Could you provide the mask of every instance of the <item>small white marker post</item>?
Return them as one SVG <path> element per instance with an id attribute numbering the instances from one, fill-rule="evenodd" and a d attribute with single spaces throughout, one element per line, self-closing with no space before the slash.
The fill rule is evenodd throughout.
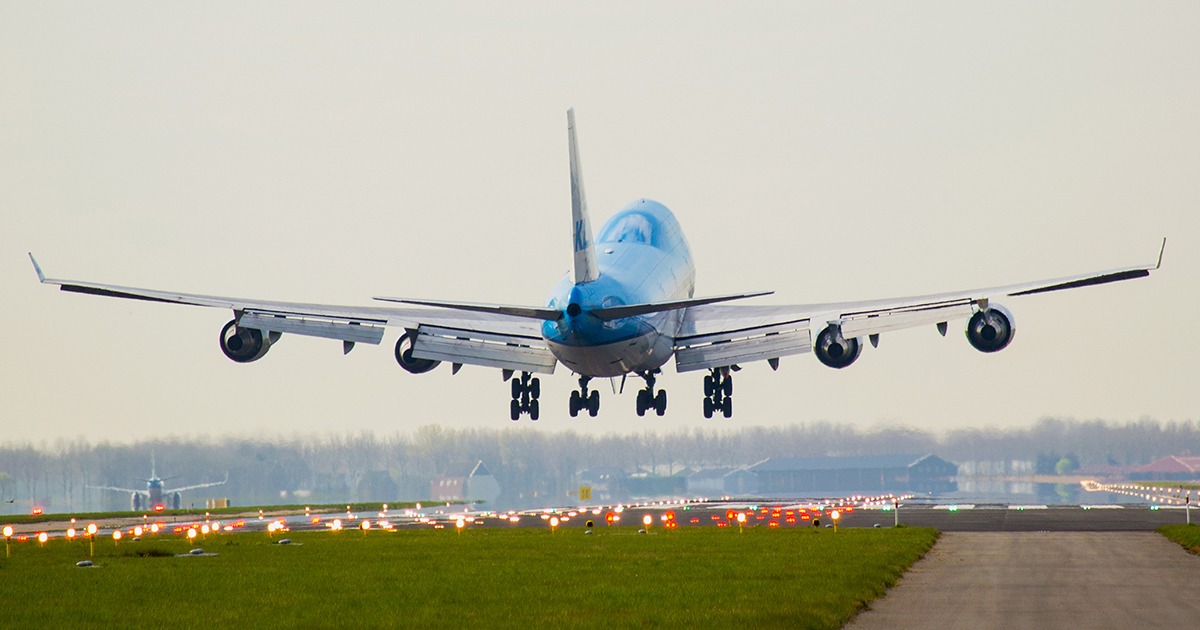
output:
<path id="1" fill-rule="evenodd" d="M 1190 491 L 1185 491 L 1185 504 L 1186 524 L 1191 526 L 1190 513 Z"/>
<path id="2" fill-rule="evenodd" d="M 898 527 L 899 523 L 898 512 L 898 498 L 893 497 L 894 515 L 894 527 Z"/>

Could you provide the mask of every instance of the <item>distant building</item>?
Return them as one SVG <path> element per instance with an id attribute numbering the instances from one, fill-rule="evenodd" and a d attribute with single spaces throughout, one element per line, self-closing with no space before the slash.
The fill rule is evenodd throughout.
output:
<path id="1" fill-rule="evenodd" d="M 495 478 L 481 461 L 463 462 L 448 466 L 444 474 L 432 480 L 430 496 L 434 501 L 460 501 L 494 503 L 500 494 L 500 488 Z"/>
<path id="2" fill-rule="evenodd" d="M 736 468 L 730 466 L 710 469 L 701 470 L 687 477 L 687 494 L 694 496 L 717 497 L 722 496 L 746 496 L 756 494 L 758 490 L 758 476 L 744 467 Z"/>
<path id="3" fill-rule="evenodd" d="M 769 458 L 748 469 L 758 476 L 758 494 L 766 496 L 784 496 L 793 494 L 819 492 L 839 493 L 906 492 L 953 492 L 956 488 L 957 465 L 931 454 L 926 456 L 900 455 L 837 457 Z"/>
<path id="4" fill-rule="evenodd" d="M 1130 480 L 1190 481 L 1200 480 L 1200 456 L 1167 456 L 1146 465 L 1138 468 L 1129 474 Z"/>
<path id="5" fill-rule="evenodd" d="M 580 485 L 590 487 L 593 502 L 610 502 L 622 500 L 626 498 L 623 494 L 622 483 L 627 476 L 620 467 L 610 466 L 598 466 L 579 472 Z"/>

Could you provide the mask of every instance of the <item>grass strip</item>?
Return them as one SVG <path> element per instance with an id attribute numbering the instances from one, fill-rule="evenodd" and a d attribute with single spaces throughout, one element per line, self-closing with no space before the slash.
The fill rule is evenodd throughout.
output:
<path id="1" fill-rule="evenodd" d="M 80 569 L 74 563 L 88 557 L 87 542 L 62 540 L 14 545 L 13 557 L 0 562 L 6 624 L 12 627 L 143 627 L 169 623 L 186 627 L 240 625 L 331 627 L 429 626 L 438 625 L 629 627 L 695 624 L 751 623 L 758 627 L 839 628 L 897 581 L 905 570 L 935 543 L 937 531 L 923 528 L 826 530 L 754 528 L 741 533 L 723 529 L 686 528 L 642 534 L 623 526 L 584 534 L 582 530 L 503 529 L 447 530 L 289 533 L 294 545 L 276 545 L 260 533 L 220 534 L 197 544 L 217 557 L 174 557 L 194 546 L 178 536 L 148 537 L 141 542 L 96 541 L 95 568 Z"/>
<path id="2" fill-rule="evenodd" d="M 1169 539 L 1180 544 L 1191 553 L 1200 555 L 1200 525 L 1194 524 L 1188 525 L 1168 525 L 1160 527 L 1158 531 Z"/>

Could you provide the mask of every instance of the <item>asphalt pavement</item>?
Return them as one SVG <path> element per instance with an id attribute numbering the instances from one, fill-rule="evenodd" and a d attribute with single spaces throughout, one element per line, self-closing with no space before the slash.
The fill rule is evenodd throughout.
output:
<path id="1" fill-rule="evenodd" d="M 954 532 L 944 533 L 936 546 L 901 579 L 900 583 L 846 627 L 855 630 L 891 629 L 1014 628 L 1193 628 L 1200 625 L 1200 597 L 1195 589 L 1200 582 L 1200 556 L 1193 555 L 1156 533 L 1144 532 Z"/>

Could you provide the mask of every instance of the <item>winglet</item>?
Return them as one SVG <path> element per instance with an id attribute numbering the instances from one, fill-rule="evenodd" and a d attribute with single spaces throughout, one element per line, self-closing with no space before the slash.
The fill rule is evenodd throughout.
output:
<path id="1" fill-rule="evenodd" d="M 46 283 L 46 278 L 40 266 L 30 251 L 28 254 L 38 277 L 40 283 Z"/>
<path id="2" fill-rule="evenodd" d="M 1166 241 L 1168 240 L 1164 236 L 1162 243 L 1159 256 L 1156 264 L 1154 268 L 1156 271 L 1161 267 L 1163 255 L 1165 251 Z"/>

